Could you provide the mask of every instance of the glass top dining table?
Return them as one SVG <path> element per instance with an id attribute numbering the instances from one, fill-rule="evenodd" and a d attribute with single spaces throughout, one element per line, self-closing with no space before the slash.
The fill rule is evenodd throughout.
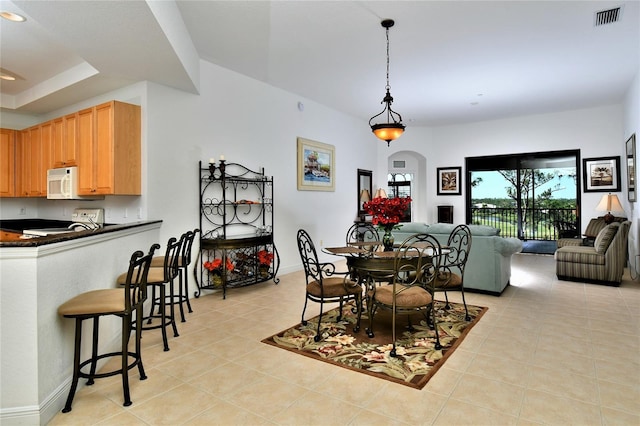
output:
<path id="1" fill-rule="evenodd" d="M 345 257 L 348 268 L 352 275 L 352 278 L 369 287 L 377 282 L 390 282 L 393 278 L 395 267 L 397 251 L 380 251 L 376 249 L 382 245 L 382 241 L 361 242 L 349 243 L 349 245 L 340 247 L 331 247 L 323 248 L 324 253 Z M 440 247 L 441 255 L 448 252 L 447 247 Z M 412 262 L 412 257 L 407 257 L 406 262 Z"/>

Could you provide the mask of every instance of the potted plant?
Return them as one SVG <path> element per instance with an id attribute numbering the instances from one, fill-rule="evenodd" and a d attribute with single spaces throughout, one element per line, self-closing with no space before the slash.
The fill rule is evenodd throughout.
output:
<path id="1" fill-rule="evenodd" d="M 203 264 L 204 268 L 208 271 L 210 280 L 214 287 L 220 287 L 222 284 L 223 263 L 222 259 L 217 258 L 210 261 L 205 261 Z M 230 272 L 234 270 L 234 266 L 229 258 L 225 258 L 225 266 L 226 272 Z"/>

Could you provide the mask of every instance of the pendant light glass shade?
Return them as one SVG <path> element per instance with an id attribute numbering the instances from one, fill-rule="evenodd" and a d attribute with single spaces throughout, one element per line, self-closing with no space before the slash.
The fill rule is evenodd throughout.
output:
<path id="1" fill-rule="evenodd" d="M 388 19 L 382 21 L 381 24 L 386 30 L 387 48 L 386 56 L 387 56 L 387 76 L 386 94 L 381 103 L 385 105 L 384 109 L 378 114 L 374 116 L 369 120 L 369 124 L 374 134 L 380 139 L 386 141 L 389 146 L 390 141 L 397 139 L 404 133 L 405 127 L 402 123 L 402 118 L 400 114 L 392 110 L 391 106 L 393 101 L 390 91 L 389 78 L 389 28 L 395 24 L 393 20 Z M 372 124 L 373 121 L 378 118 L 382 119 L 386 118 L 386 122 Z"/>

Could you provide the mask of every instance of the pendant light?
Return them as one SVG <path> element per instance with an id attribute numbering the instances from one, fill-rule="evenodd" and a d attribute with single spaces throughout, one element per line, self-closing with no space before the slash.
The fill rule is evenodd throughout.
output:
<path id="1" fill-rule="evenodd" d="M 402 118 L 400 114 L 392 110 L 391 106 L 393 99 L 390 93 L 389 74 L 389 28 L 395 25 L 394 20 L 386 19 L 381 22 L 382 27 L 386 28 L 386 35 L 387 45 L 386 56 L 387 60 L 386 65 L 386 94 L 381 103 L 386 105 L 383 111 L 369 119 L 369 124 L 373 132 L 378 138 L 387 142 L 389 147 L 390 141 L 395 140 L 403 134 L 405 127 L 402 123 Z M 373 120 L 379 117 L 387 120 L 384 123 L 372 124 Z"/>

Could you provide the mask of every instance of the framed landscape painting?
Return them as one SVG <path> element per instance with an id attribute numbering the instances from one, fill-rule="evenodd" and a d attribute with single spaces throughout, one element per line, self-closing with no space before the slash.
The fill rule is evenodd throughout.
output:
<path id="1" fill-rule="evenodd" d="M 461 195 L 461 167 L 448 167 L 446 168 L 437 168 L 437 195 Z"/>
<path id="2" fill-rule="evenodd" d="M 583 170 L 584 192 L 615 192 L 620 191 L 621 184 L 620 167 L 620 156 L 611 157 L 587 158 L 583 159 Z"/>
<path id="3" fill-rule="evenodd" d="M 323 191 L 335 191 L 335 150 L 334 146 L 298 137 L 297 142 L 297 190 Z"/>

